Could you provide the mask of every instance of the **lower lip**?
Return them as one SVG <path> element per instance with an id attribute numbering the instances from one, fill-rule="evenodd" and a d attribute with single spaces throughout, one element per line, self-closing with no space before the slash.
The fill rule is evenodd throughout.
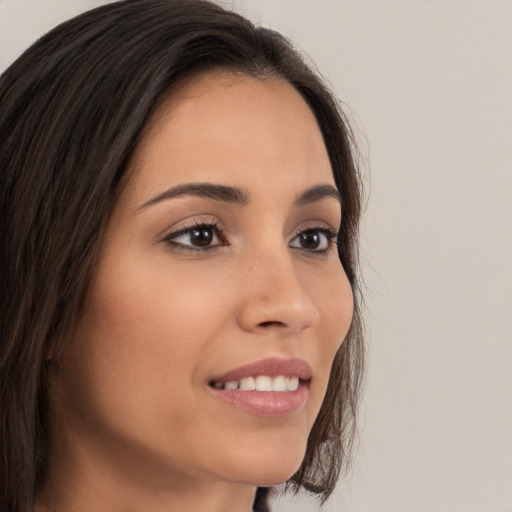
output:
<path id="1" fill-rule="evenodd" d="M 278 392 L 230 390 L 220 389 L 210 387 L 210 390 L 217 396 L 234 406 L 256 415 L 268 417 L 280 417 L 289 415 L 302 409 L 307 401 L 309 389 L 307 383 L 301 382 L 297 390 L 284 392 Z"/>

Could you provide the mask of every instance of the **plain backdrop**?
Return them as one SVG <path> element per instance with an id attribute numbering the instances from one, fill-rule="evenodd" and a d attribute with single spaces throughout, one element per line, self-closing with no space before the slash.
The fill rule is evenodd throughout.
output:
<path id="1" fill-rule="evenodd" d="M 343 479 L 334 496 L 325 507 L 325 512 L 512 512 L 512 26 L 512 0 L 235 0 L 222 3 L 289 36 L 312 58 L 346 107 L 359 135 L 369 197 L 363 236 L 363 266 L 367 288 L 369 359 L 366 392 L 362 412 L 359 449 L 351 475 Z M 32 41 L 61 20 L 103 2 L 82 0 L 0 0 L 0 68 L 4 69 Z M 281 512 L 310 512 L 319 510 L 315 502 L 301 497 L 282 500 L 274 509 Z"/>

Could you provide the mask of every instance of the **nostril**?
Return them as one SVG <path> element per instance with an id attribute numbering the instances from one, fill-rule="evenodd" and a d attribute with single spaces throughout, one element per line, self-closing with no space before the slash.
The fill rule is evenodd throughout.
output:
<path id="1" fill-rule="evenodd" d="M 263 327 L 280 326 L 285 324 L 283 322 L 275 321 L 267 321 L 259 323 L 259 326 Z"/>

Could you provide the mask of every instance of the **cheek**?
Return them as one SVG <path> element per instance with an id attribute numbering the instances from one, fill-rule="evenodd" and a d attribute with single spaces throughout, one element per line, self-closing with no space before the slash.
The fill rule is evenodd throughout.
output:
<path id="1" fill-rule="evenodd" d="M 125 363 L 132 361 L 135 367 L 139 367 L 141 362 L 150 361 L 157 365 L 165 364 L 167 368 L 172 367 L 178 369 L 190 367 L 194 360 L 191 356 L 197 351 L 202 350 L 212 333 L 223 320 L 222 311 L 222 300 L 214 284 L 203 274 L 177 272 L 156 266 L 148 265 L 139 270 L 134 266 L 130 267 L 129 279 L 123 279 L 121 271 L 117 276 L 111 273 L 108 279 L 98 279 L 99 284 L 90 296 L 89 320 L 95 327 L 96 334 L 105 339 L 103 345 L 105 350 L 110 350 Z"/>
<path id="2" fill-rule="evenodd" d="M 148 418 L 160 418 L 163 411 L 178 411 L 192 399 L 195 387 L 190 385 L 200 372 L 202 361 L 207 357 L 211 338 L 224 322 L 225 308 L 216 288 L 203 274 L 191 272 L 185 275 L 159 265 L 132 265 L 122 259 L 117 259 L 115 265 L 105 265 L 92 283 L 70 355 L 70 363 L 67 378 L 81 397 L 80 402 L 99 409 L 99 414 L 126 420 L 143 414 Z"/>
<path id="3" fill-rule="evenodd" d="M 317 339 L 317 345 L 314 356 L 320 369 L 316 399 L 317 404 L 319 408 L 326 391 L 333 362 L 337 352 L 346 336 L 352 321 L 354 303 L 352 290 L 349 282 L 342 268 L 329 274 L 328 278 L 322 279 L 319 285 L 311 292 L 314 297 L 320 313 L 319 329 Z"/>
<path id="4" fill-rule="evenodd" d="M 325 343 L 329 353 L 332 353 L 332 358 L 341 344 L 347 333 L 352 320 L 354 304 L 352 288 L 344 271 L 341 264 L 332 270 L 326 272 L 318 282 L 317 286 L 312 286 L 311 294 L 314 298 L 315 302 L 320 313 L 320 329 L 322 332 L 321 338 Z"/>

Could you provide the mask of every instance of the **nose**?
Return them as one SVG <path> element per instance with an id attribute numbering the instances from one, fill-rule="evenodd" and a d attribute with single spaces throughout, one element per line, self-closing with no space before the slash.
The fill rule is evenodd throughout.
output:
<path id="1" fill-rule="evenodd" d="M 307 275 L 300 275 L 289 248 L 285 247 L 280 251 L 253 251 L 248 264 L 245 267 L 241 281 L 243 288 L 242 299 L 238 313 L 238 322 L 244 330 L 262 334 L 273 332 L 282 336 L 289 336 L 299 334 L 303 331 L 316 325 L 320 317 L 319 311 L 309 291 Z"/>

